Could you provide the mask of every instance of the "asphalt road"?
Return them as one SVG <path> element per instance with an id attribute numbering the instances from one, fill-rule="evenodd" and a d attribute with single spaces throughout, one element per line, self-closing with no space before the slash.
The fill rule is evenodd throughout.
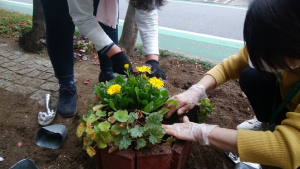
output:
<path id="1" fill-rule="evenodd" d="M 247 9 L 246 7 L 242 7 L 209 3 L 186 1 L 179 1 L 169 0 L 159 11 L 159 42 L 160 48 L 168 49 L 169 50 L 186 54 L 198 58 L 205 58 L 213 60 L 220 61 L 224 58 L 236 53 L 241 46 L 243 46 L 242 38 L 243 24 Z M 32 7 L 32 0 L 0 0 L 0 7 L 4 7 L 8 9 L 13 9 L 19 11 L 24 8 L 26 14 Z M 121 33 L 123 21 L 125 17 L 128 4 L 128 0 L 120 0 L 120 22 L 119 27 Z M 140 38 L 137 42 L 141 42 Z"/>

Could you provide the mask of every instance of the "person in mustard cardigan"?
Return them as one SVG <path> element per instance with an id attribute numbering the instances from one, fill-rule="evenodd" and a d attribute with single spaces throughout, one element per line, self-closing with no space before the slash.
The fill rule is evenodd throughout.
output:
<path id="1" fill-rule="evenodd" d="M 171 135 L 184 140 L 196 141 L 203 145 L 210 145 L 239 155 L 242 162 L 250 162 L 275 166 L 282 168 L 295 169 L 300 166 L 300 69 L 300 0 L 254 0 L 250 5 L 246 15 L 244 26 L 244 36 L 245 46 L 237 54 L 225 59 L 219 64 L 209 71 L 206 74 L 199 82 L 191 87 L 187 91 L 171 97 L 179 102 L 177 107 L 169 103 L 165 106 L 171 109 L 166 115 L 168 119 L 177 109 L 177 114 L 181 115 L 195 106 L 198 101 L 206 97 L 205 93 L 217 87 L 231 79 L 239 79 L 241 88 L 247 96 L 256 116 L 258 121 L 272 125 L 278 124 L 274 131 L 261 131 L 245 130 L 241 127 L 237 130 L 222 128 L 215 125 L 190 123 L 186 115 L 183 119 L 183 123 L 178 123 L 171 125 L 163 125 L 167 134 Z"/>

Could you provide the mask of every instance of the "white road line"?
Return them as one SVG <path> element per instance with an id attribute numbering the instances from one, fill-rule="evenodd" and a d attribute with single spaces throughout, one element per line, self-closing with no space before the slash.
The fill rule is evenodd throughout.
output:
<path id="1" fill-rule="evenodd" d="M 205 1 L 205 3 L 201 2 L 190 2 L 178 0 L 168 0 L 167 3 L 169 2 L 180 3 L 191 4 L 195 5 L 210 6 L 217 7 L 226 8 L 237 9 L 244 10 L 248 10 L 248 8 L 246 7 L 241 7 L 233 6 L 225 5 L 211 4 L 207 3 L 206 4 L 207 0 L 203 0 Z"/>
<path id="2" fill-rule="evenodd" d="M 203 34 L 192 32 L 180 30 L 175 29 L 171 28 L 164 27 L 158 26 L 159 29 L 175 32 L 187 34 L 192 35 L 203 37 L 205 37 L 215 39 L 227 41 L 232 42 L 243 44 L 244 44 L 244 41 L 233 39 L 225 38 L 211 35 L 205 34 Z M 118 21 L 124 23 L 124 20 L 119 19 L 121 20 Z"/>
<path id="3" fill-rule="evenodd" d="M 0 0 L 1 1 L 13 3 L 26 5 L 31 6 L 33 6 L 33 4 L 26 3 L 13 1 L 7 0 Z"/>

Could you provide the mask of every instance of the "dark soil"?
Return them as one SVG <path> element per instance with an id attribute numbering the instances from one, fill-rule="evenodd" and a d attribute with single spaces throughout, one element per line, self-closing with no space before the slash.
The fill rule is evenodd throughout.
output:
<path id="1" fill-rule="evenodd" d="M 33 160 L 39 168 L 85 169 L 91 169 L 95 168 L 94 158 L 90 158 L 86 152 L 82 150 L 82 143 L 76 139 L 76 129 L 80 118 L 87 113 L 87 106 L 95 101 L 95 97 L 92 93 L 92 89 L 97 82 L 99 71 L 98 65 L 93 65 L 91 60 L 94 59 L 92 52 L 88 57 L 88 61 L 79 62 L 79 60 L 75 60 L 75 71 L 77 79 L 76 85 L 78 90 L 78 110 L 76 115 L 71 118 L 63 118 L 58 114 L 52 124 L 64 124 L 68 129 L 69 133 L 63 145 L 60 149 L 53 149 L 41 148 L 35 144 L 35 135 L 40 126 L 37 121 L 37 115 L 39 111 L 44 111 L 45 107 L 38 104 L 36 100 L 31 100 L 28 95 L 24 95 L 12 93 L 1 88 L 0 91 L 1 95 L 0 100 L 0 129 L 1 133 L 0 140 L 0 157 L 4 157 L 4 161 L 0 163 L 0 167 L 5 169 L 10 167 L 17 162 L 25 158 L 29 158 Z M 240 123 L 253 117 L 253 112 L 247 100 L 243 95 L 236 81 L 230 81 L 207 94 L 211 101 L 216 107 L 212 115 L 205 121 L 209 124 L 216 124 L 222 127 L 233 129 Z M 207 70 L 198 64 L 186 62 L 180 65 L 174 57 L 164 57 L 159 59 L 161 67 L 167 75 L 167 82 L 165 86 L 170 92 L 173 95 L 184 91 L 192 85 L 200 80 Z M 184 169 L 198 169 L 202 168 L 209 169 L 221 169 L 225 165 L 230 169 L 234 168 L 234 164 L 221 150 L 207 146 L 202 146 L 194 142 L 189 162 L 185 164 Z M 1 38 L 1 42 L 9 43 L 10 50 L 21 50 L 16 43 L 11 40 Z M 145 57 L 130 57 L 134 67 L 143 63 Z M 90 79 L 90 84 L 83 84 L 84 79 Z M 20 141 L 24 144 L 20 147 L 17 145 Z"/>

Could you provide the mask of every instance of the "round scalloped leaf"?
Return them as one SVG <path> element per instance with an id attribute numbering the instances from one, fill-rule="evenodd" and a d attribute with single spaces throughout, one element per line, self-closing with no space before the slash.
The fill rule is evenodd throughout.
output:
<path id="1" fill-rule="evenodd" d="M 87 152 L 90 157 L 93 157 L 96 153 L 94 149 L 92 147 L 88 146 L 87 148 Z"/>
<path id="2" fill-rule="evenodd" d="M 131 123 L 135 120 L 138 119 L 138 114 L 134 112 L 131 112 L 129 115 L 129 117 L 128 122 Z"/>
<path id="3" fill-rule="evenodd" d="M 115 121 L 116 120 L 112 117 L 114 116 L 110 116 L 108 119 L 108 120 L 110 123 L 114 123 Z"/>
<path id="4" fill-rule="evenodd" d="M 137 142 L 137 146 L 140 148 L 142 148 L 146 146 L 146 142 L 144 138 L 140 138 L 142 139 L 138 139 Z"/>
<path id="5" fill-rule="evenodd" d="M 77 137 L 81 137 L 85 130 L 86 130 L 86 126 L 84 122 L 82 122 L 78 125 L 76 133 L 77 135 Z"/>
<path id="6" fill-rule="evenodd" d="M 106 111 L 98 110 L 97 109 L 96 115 L 99 117 L 105 117 L 106 115 Z"/>
<path id="7" fill-rule="evenodd" d="M 119 148 L 122 149 L 126 149 L 131 145 L 131 141 L 132 141 L 130 137 L 128 136 L 130 135 L 124 135 L 120 141 Z"/>
<path id="8" fill-rule="evenodd" d="M 120 134 L 121 133 L 121 129 L 123 129 L 117 124 L 115 124 L 111 127 L 111 131 L 112 129 L 115 133 L 116 134 Z"/>
<path id="9" fill-rule="evenodd" d="M 144 131 L 143 127 L 139 127 L 138 125 L 135 125 L 135 127 L 130 129 L 130 131 L 132 138 L 142 137 L 141 136 L 143 135 L 143 131 Z"/>
<path id="10" fill-rule="evenodd" d="M 125 110 L 120 110 L 116 112 L 115 112 L 113 116 L 115 120 L 122 122 L 126 122 L 128 120 L 129 116 L 127 111 Z"/>
<path id="11" fill-rule="evenodd" d="M 109 129 L 111 125 L 110 122 L 107 121 L 99 123 L 98 128 L 101 130 L 99 131 L 106 132 L 109 130 Z"/>
<path id="12" fill-rule="evenodd" d="M 108 143 L 112 142 L 114 138 L 113 137 L 109 132 L 103 132 L 103 136 L 106 142 L 107 143 Z"/>

